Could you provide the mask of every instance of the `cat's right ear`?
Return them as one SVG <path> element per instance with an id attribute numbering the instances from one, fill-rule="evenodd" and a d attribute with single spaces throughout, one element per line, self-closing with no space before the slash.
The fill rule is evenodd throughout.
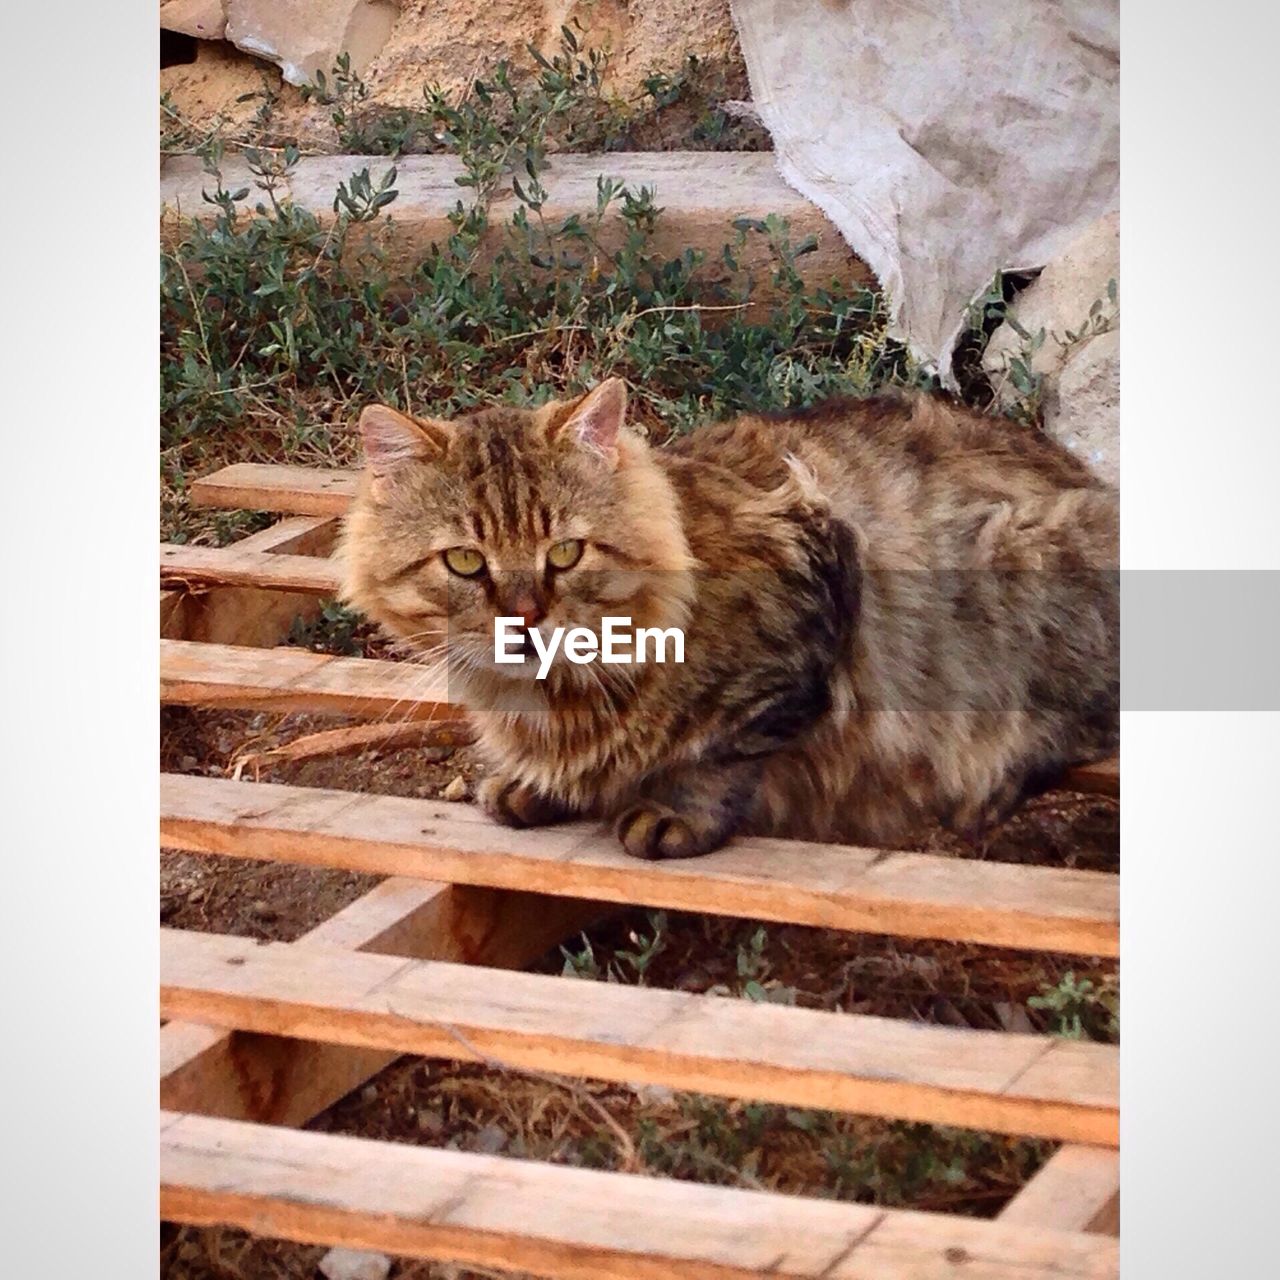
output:
<path id="1" fill-rule="evenodd" d="M 417 420 L 387 406 L 376 404 L 364 408 L 359 421 L 366 464 L 373 478 L 373 492 L 375 499 L 382 497 L 405 465 L 417 461 L 429 461 L 444 456 L 451 437 L 451 428 L 446 422 Z"/>

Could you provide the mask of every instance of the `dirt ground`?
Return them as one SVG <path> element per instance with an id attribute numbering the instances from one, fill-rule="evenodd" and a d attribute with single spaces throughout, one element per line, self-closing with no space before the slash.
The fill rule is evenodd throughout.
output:
<path id="1" fill-rule="evenodd" d="M 936 1127 L 724 1101 L 665 1090 L 517 1074 L 481 1066 L 405 1057 L 311 1123 L 316 1130 L 804 1194 L 987 1216 L 995 1214 L 1052 1151 L 1052 1144 Z M 1026 1002 L 1070 974 L 1114 993 L 1119 977 L 1114 963 L 939 942 L 902 940 L 734 919 L 633 909 L 547 955 L 533 968 L 654 986 L 990 1029 L 1054 1031 L 1052 1013 Z M 256 766 L 251 755 L 304 733 L 345 723 L 341 718 L 167 708 L 162 714 L 161 753 L 164 769 L 224 777 L 235 772 L 267 781 L 435 798 L 458 779 L 471 795 L 482 769 L 468 748 L 417 748 L 267 766 Z M 161 858 L 161 919 L 169 926 L 288 941 L 296 938 L 368 890 L 376 880 L 349 873 L 168 852 Z M 940 830 L 926 832 L 916 847 L 950 855 L 1115 871 L 1118 867 L 1118 803 L 1108 798 L 1055 791 L 1035 800 L 977 849 Z M 253 1238 L 232 1229 L 164 1228 L 161 1273 L 169 1280 L 276 1277 L 311 1280 L 324 1250 Z M 398 1259 L 390 1273 L 395 1280 L 464 1280 L 498 1273 Z M 1100 1039 L 1113 1034 L 1085 1022 Z"/>

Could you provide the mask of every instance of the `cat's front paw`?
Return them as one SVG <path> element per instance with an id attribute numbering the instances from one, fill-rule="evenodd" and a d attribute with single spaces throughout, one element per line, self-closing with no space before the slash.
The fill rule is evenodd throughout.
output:
<path id="1" fill-rule="evenodd" d="M 547 825 L 562 821 L 571 816 L 567 806 L 524 783 L 495 775 L 484 780 L 479 790 L 478 799 L 483 810 L 493 819 L 505 825 L 518 828 Z"/>
<path id="2" fill-rule="evenodd" d="M 626 810 L 617 820 L 616 831 L 625 851 L 632 856 L 648 860 L 695 857 L 710 852 L 723 842 L 723 834 L 708 824 L 700 824 L 694 819 L 654 802 L 644 801 Z"/>

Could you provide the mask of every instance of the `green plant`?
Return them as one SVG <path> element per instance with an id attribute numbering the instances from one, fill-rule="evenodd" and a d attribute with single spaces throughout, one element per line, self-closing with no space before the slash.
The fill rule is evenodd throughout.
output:
<path id="1" fill-rule="evenodd" d="M 636 1148 L 648 1170 L 666 1176 L 747 1187 L 776 1186 L 781 1170 L 802 1153 L 806 1180 L 828 1198 L 879 1205 L 948 1208 L 982 1203 L 985 1194 L 1003 1198 L 1048 1155 L 1049 1144 L 1032 1140 L 1012 1140 L 947 1127 L 903 1122 L 868 1122 L 827 1111 L 734 1103 L 684 1093 L 673 1098 L 682 1122 L 660 1128 L 648 1115 L 638 1118 Z"/>
<path id="2" fill-rule="evenodd" d="M 289 631 L 288 642 L 292 646 L 344 656 L 361 656 L 363 648 L 356 635 L 363 622 L 362 616 L 333 599 L 321 602 L 318 618 L 307 620 L 301 616 L 295 617 Z"/>
<path id="3" fill-rule="evenodd" d="M 647 912 L 647 918 L 651 933 L 647 934 L 632 929 L 628 935 L 633 949 L 617 949 L 613 958 L 602 967 L 597 959 L 592 942 L 585 933 L 581 935 L 582 946 L 577 952 L 561 945 L 560 952 L 564 959 L 562 974 L 567 976 L 644 986 L 649 967 L 666 945 L 667 916 L 664 911 Z"/>
<path id="4" fill-rule="evenodd" d="M 1044 1012 L 1048 1017 L 1051 1029 L 1055 1034 L 1072 1039 L 1088 1038 L 1108 1042 L 1117 1041 L 1119 1033 L 1118 989 L 1113 979 L 1104 979 L 1100 984 L 1087 977 L 1078 978 L 1070 970 L 1056 983 L 1043 983 L 1040 994 L 1027 998 L 1029 1008 Z"/>
<path id="5" fill-rule="evenodd" d="M 1067 329 L 1061 339 L 1054 335 L 1056 341 L 1065 348 L 1110 331 L 1118 324 L 1119 316 L 1118 284 L 1115 278 L 1110 278 L 1107 283 L 1105 297 L 1095 299 L 1091 305 L 1088 316 L 1075 330 Z"/>
<path id="6" fill-rule="evenodd" d="M 396 197 L 396 170 L 364 167 L 338 187 L 330 221 L 296 205 L 285 194 L 297 147 L 246 149 L 251 185 L 224 182 L 224 142 L 213 137 L 203 147 L 212 219 L 189 223 L 163 254 L 161 270 L 162 438 L 168 484 L 176 488 L 197 459 L 204 467 L 220 448 L 237 458 L 349 461 L 352 418 L 369 399 L 448 416 L 494 400 L 529 405 L 551 394 L 571 393 L 612 372 L 633 387 L 636 422 L 660 439 L 737 410 L 792 408 L 831 394 L 865 395 L 886 383 L 921 380 L 904 349 L 886 337 L 887 318 L 877 294 L 851 283 L 813 286 L 797 270 L 813 241 L 793 241 L 784 219 L 738 219 L 714 261 L 690 250 L 672 256 L 659 249 L 663 210 L 652 191 L 602 172 L 594 208 L 549 217 L 547 143 L 550 129 L 598 96 L 598 64 L 579 49 L 539 63 L 536 74 L 517 78 L 501 65 L 460 107 L 431 98 L 439 135 L 463 166 L 451 234 L 410 267 L 393 273 L 366 228 Z M 515 199 L 515 212 L 497 226 L 490 222 L 492 199 L 505 183 Z M 767 247 L 769 298 L 760 299 L 761 272 L 745 265 Z M 175 502 L 167 532 L 196 515 Z"/>
<path id="7" fill-rule="evenodd" d="M 199 136 L 189 123 L 182 115 L 173 101 L 171 93 L 166 91 L 160 98 L 160 149 L 162 154 L 181 153 L 188 151 L 199 143 Z"/>
<path id="8" fill-rule="evenodd" d="M 796 989 L 771 978 L 772 966 L 767 954 L 768 936 L 766 928 L 762 925 L 755 929 L 747 939 L 738 944 L 736 959 L 736 972 L 739 982 L 736 989 L 720 984 L 710 987 L 708 994 L 737 995 L 755 1002 L 794 1005 L 798 1001 Z"/>
<path id="9" fill-rule="evenodd" d="M 966 399 L 986 404 L 992 398 L 985 374 L 979 375 L 981 354 L 994 330 L 1006 323 L 1020 341 L 1015 349 L 1002 351 L 1002 367 L 996 375 L 998 382 L 1006 382 L 1016 394 L 1006 398 L 1008 416 L 1025 425 L 1036 426 L 1041 424 L 1045 374 L 1036 367 L 1036 356 L 1050 341 L 1064 352 L 1081 342 L 1109 331 L 1118 323 L 1118 287 L 1115 278 L 1108 280 L 1105 298 L 1095 298 L 1086 317 L 1074 329 L 1068 328 L 1060 334 L 1042 326 L 1033 332 L 1022 324 L 1010 306 L 1011 277 L 998 272 L 991 286 L 969 306 L 965 358 L 958 358 L 957 367 L 966 391 Z"/>
<path id="10" fill-rule="evenodd" d="M 300 87 L 302 99 L 330 107 L 330 120 L 334 127 L 339 151 L 352 154 L 397 156 L 414 148 L 415 143 L 428 134 L 431 122 L 426 113 L 404 109 L 374 109 L 366 105 L 369 95 L 368 85 L 352 67 L 348 53 L 342 52 L 336 59 L 328 74 L 318 69 L 312 82 Z"/>

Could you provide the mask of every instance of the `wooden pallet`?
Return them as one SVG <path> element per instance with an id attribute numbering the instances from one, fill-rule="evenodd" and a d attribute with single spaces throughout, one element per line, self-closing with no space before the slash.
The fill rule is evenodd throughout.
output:
<path id="1" fill-rule="evenodd" d="M 797 1276 L 876 1280 L 1089 1278 L 1118 1276 L 1118 1057 L 1113 1047 L 1033 1035 L 969 1030 L 513 972 L 620 904 L 641 904 L 877 933 L 1110 957 L 1118 952 L 1118 878 L 1108 874 L 773 840 L 741 840 L 705 859 L 666 864 L 633 861 L 592 823 L 518 832 L 490 824 L 473 806 L 172 774 L 162 778 L 162 845 L 191 851 L 385 874 L 377 887 L 292 945 L 162 930 L 161 1209 L 169 1221 L 230 1224 L 270 1236 L 578 1278 Z M 870 1207 L 305 1132 L 299 1127 L 405 1052 L 770 1102 L 1049 1138 L 1065 1144 L 994 1222 Z M 193 501 L 284 513 L 279 525 L 225 549 L 161 548 L 163 702 L 457 722 L 446 685 L 404 665 L 270 648 L 288 627 L 287 610 L 314 606 L 336 580 L 326 556 L 351 491 L 351 473 L 235 466 L 193 486 Z M 1119 770 L 1109 764 L 1078 772 L 1072 786 L 1116 794 Z"/>

